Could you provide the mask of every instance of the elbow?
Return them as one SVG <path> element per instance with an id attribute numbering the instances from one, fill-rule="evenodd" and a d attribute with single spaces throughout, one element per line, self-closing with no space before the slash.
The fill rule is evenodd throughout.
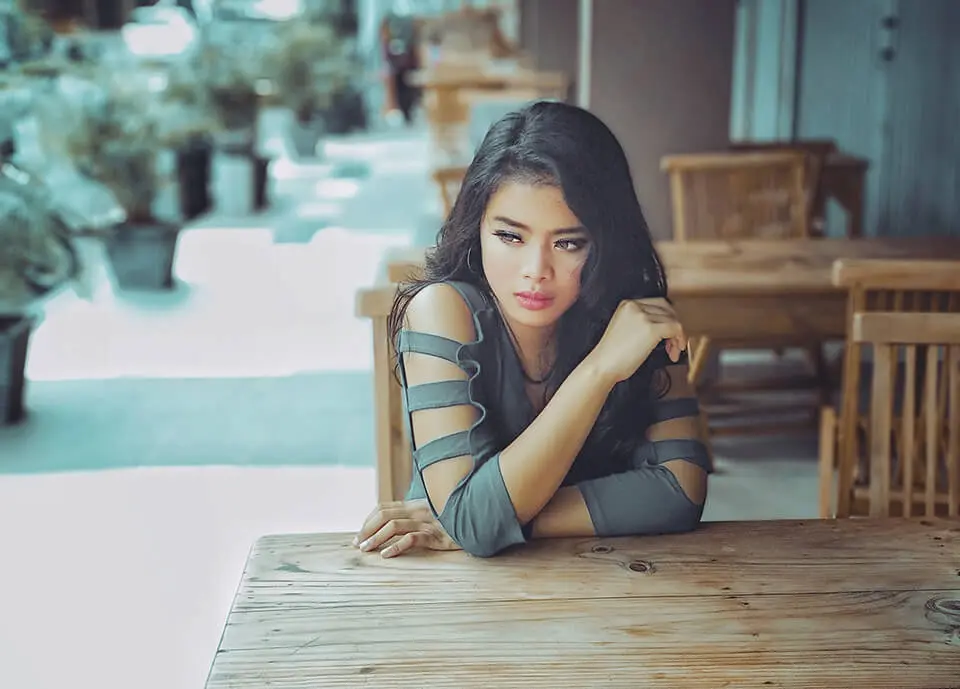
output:
<path id="1" fill-rule="evenodd" d="M 704 504 L 695 503 L 685 495 L 679 497 L 666 512 L 662 533 L 683 533 L 695 530 L 701 523 L 704 508 Z"/>
<path id="2" fill-rule="evenodd" d="M 440 519 L 441 523 L 452 540 L 465 552 L 475 557 L 488 558 L 495 556 L 515 541 L 506 538 L 489 524 L 477 519 L 474 515 L 464 514 L 462 510 L 449 510 L 445 510 Z"/>
<path id="3" fill-rule="evenodd" d="M 465 552 L 475 557 L 484 558 L 490 558 L 498 554 L 502 549 L 497 544 L 490 541 L 465 539 L 457 542 Z"/>
<path id="4" fill-rule="evenodd" d="M 438 519 L 450 538 L 466 552 L 474 556 L 484 558 L 492 557 L 509 547 L 526 541 L 519 523 L 511 506 L 478 499 L 481 496 L 471 495 L 468 490 L 466 495 L 459 493 L 451 496 Z"/>
<path id="5" fill-rule="evenodd" d="M 438 519 L 450 538 L 466 552 L 477 557 L 489 558 L 513 545 L 527 542 L 502 479 L 497 462 L 487 461 L 473 474 L 466 479 L 450 494 Z"/>

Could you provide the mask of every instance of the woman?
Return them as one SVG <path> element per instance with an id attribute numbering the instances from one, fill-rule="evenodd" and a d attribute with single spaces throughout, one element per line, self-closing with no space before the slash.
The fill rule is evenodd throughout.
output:
<path id="1" fill-rule="evenodd" d="M 686 380 L 685 333 L 666 297 L 666 280 L 638 202 L 624 151 L 608 128 L 590 112 L 562 103 L 538 102 L 493 124 L 469 167 L 457 199 L 425 264 L 424 278 L 400 289 L 390 319 L 416 467 L 406 501 L 380 506 L 364 523 L 354 545 L 390 558 L 412 548 L 461 549 L 487 557 L 532 538 L 666 533 L 692 530 L 699 523 L 706 493 L 707 453 L 699 438 L 697 401 Z"/>

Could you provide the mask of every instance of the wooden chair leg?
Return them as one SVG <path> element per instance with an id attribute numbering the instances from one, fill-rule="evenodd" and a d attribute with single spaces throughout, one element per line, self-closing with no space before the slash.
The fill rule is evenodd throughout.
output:
<path id="1" fill-rule="evenodd" d="M 819 451 L 819 508 L 820 518 L 825 519 L 835 518 L 834 504 L 834 476 L 836 467 L 837 447 L 837 420 L 835 408 L 826 406 L 821 409 L 820 422 Z"/>
<path id="2" fill-rule="evenodd" d="M 706 369 L 710 352 L 710 338 L 705 336 L 699 336 L 701 337 L 691 338 L 689 356 L 689 365 L 688 380 L 695 389 L 699 387 Z"/>

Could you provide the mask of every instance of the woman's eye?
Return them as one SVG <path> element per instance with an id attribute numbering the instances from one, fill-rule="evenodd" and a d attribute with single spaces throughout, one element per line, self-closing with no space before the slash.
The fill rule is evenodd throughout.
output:
<path id="1" fill-rule="evenodd" d="M 581 249 L 586 245 L 586 240 L 582 239 L 561 239 L 556 244 L 557 246 L 565 251 L 575 252 Z"/>
<path id="2" fill-rule="evenodd" d="M 507 243 L 516 243 L 520 241 L 519 235 L 501 230 L 502 231 L 496 231 L 494 234 L 503 241 Z"/>

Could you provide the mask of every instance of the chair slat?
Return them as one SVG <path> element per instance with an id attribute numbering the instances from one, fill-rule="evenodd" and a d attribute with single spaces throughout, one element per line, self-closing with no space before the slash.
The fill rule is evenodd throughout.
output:
<path id="1" fill-rule="evenodd" d="M 945 360 L 949 362 L 947 375 L 943 377 L 947 380 L 950 389 L 949 400 L 949 411 L 947 429 L 949 435 L 947 454 L 948 506 L 949 514 L 953 516 L 960 516 L 960 345 L 953 344 L 949 348 Z"/>
<path id="2" fill-rule="evenodd" d="M 925 487 L 925 516 L 935 516 L 935 506 L 938 437 L 937 428 L 937 359 L 938 351 L 936 347 L 928 347 L 926 363 L 926 377 L 924 388 L 926 406 L 925 413 L 926 466 Z"/>
<path id="3" fill-rule="evenodd" d="M 915 345 L 910 345 L 905 348 L 904 389 L 904 397 L 901 415 L 903 422 L 903 431 L 901 447 L 901 458 L 903 491 L 908 495 L 912 492 L 914 484 L 913 467 L 914 469 L 916 435 L 915 431 L 916 417 L 916 389 L 913 383 L 916 379 L 916 363 L 917 349 Z M 903 514 L 907 517 L 912 516 L 913 499 L 904 500 Z"/>
<path id="4" fill-rule="evenodd" d="M 870 448 L 870 517 L 884 517 L 889 515 L 889 507 L 891 452 L 890 442 L 892 421 L 892 404 L 894 389 L 892 375 L 893 355 L 895 348 L 891 345 L 881 345 L 876 347 L 873 374 L 873 390 L 871 410 L 871 420 L 872 426 Z"/>

